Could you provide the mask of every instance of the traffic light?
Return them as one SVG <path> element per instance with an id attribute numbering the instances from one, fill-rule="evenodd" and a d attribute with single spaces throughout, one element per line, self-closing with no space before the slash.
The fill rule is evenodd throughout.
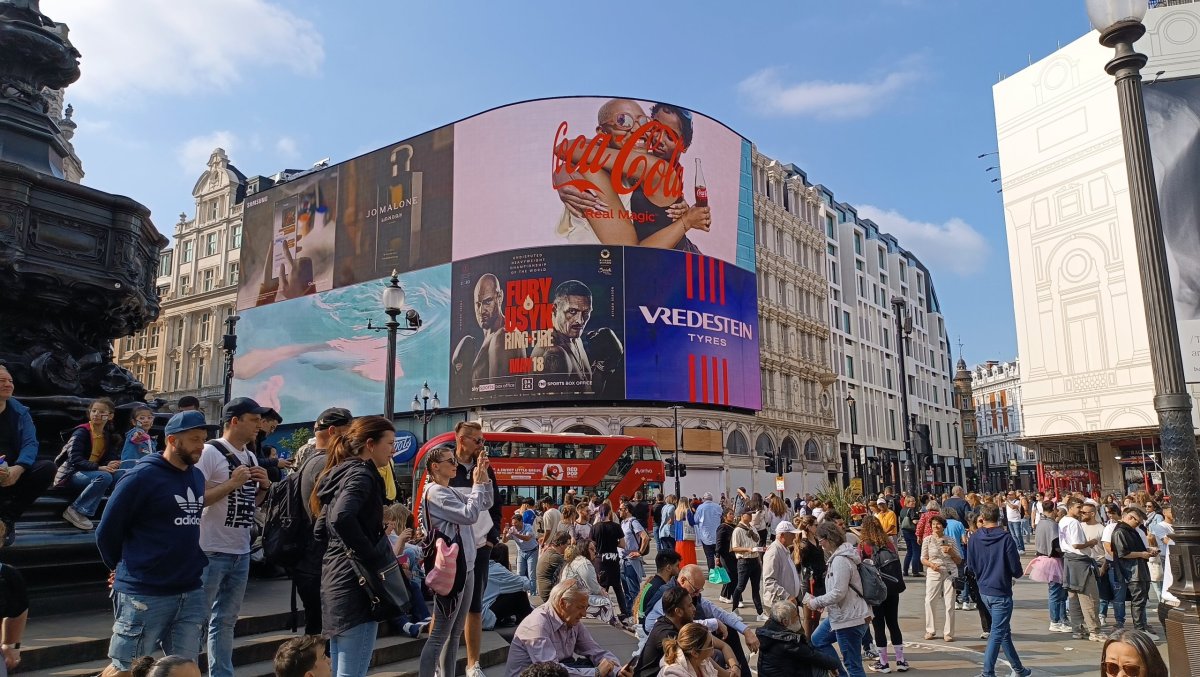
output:
<path id="1" fill-rule="evenodd" d="M 674 477 L 676 473 L 676 469 L 675 460 L 671 458 L 664 459 L 664 468 L 666 477 Z"/>
<path id="2" fill-rule="evenodd" d="M 765 466 L 766 472 L 771 473 L 777 473 L 777 466 L 776 459 L 774 454 L 768 454 L 765 458 Z"/>
<path id="3" fill-rule="evenodd" d="M 686 477 L 687 473 L 687 469 L 686 465 L 682 463 L 678 465 L 678 476 L 682 478 L 682 477 Z"/>
<path id="4" fill-rule="evenodd" d="M 789 473 L 793 472 L 793 459 L 788 455 L 785 462 L 786 468 L 786 472 Z"/>

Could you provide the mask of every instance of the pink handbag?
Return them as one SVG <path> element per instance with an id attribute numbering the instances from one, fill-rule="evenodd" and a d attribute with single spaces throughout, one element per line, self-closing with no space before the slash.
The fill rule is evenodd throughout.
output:
<path id="1" fill-rule="evenodd" d="M 441 596 L 446 596 L 453 590 L 458 572 L 458 557 L 460 547 L 458 543 L 447 544 L 445 540 L 438 538 L 434 543 L 436 550 L 434 565 L 426 575 L 425 582 L 431 591 Z"/>

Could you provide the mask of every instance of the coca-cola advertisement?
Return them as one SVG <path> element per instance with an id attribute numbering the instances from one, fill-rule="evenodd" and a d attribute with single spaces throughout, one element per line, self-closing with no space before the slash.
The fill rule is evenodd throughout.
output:
<path id="1" fill-rule="evenodd" d="M 749 143 L 721 123 L 674 104 L 624 98 L 577 97 L 532 101 L 496 109 L 455 124 L 454 184 L 459 187 L 454 200 L 455 237 L 453 259 L 459 260 L 502 249 L 573 244 L 652 247 L 706 255 L 748 268 L 754 267 L 749 178 L 741 173 L 743 157 L 749 158 Z"/>
<path id="2" fill-rule="evenodd" d="M 455 407 L 509 401 L 580 399 L 623 399 L 625 391 L 623 273 L 621 248 L 578 246 L 570 248 L 518 250 L 487 255 L 453 263 L 451 307 L 450 404 Z"/>

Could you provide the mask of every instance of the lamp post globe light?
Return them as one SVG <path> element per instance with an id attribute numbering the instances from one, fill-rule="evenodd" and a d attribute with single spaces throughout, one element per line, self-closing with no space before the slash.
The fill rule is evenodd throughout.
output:
<path id="1" fill-rule="evenodd" d="M 1147 57 L 1136 52 L 1133 45 L 1147 32 L 1141 21 L 1148 11 L 1148 0 L 1086 0 L 1088 17 L 1100 34 L 1100 43 L 1116 52 L 1104 69 L 1115 78 L 1122 130 L 1137 251 L 1155 387 L 1154 405 L 1159 417 L 1162 452 L 1175 519 L 1175 543 L 1170 547 L 1169 561 L 1175 580 L 1169 591 L 1181 602 L 1169 610 L 1165 624 L 1171 674 L 1188 675 L 1200 674 L 1200 642 L 1189 639 L 1200 635 L 1200 568 L 1195 563 L 1200 561 L 1200 468 L 1191 413 L 1191 397 L 1186 389 L 1157 191 L 1153 173 L 1140 70 L 1147 64 Z"/>
<path id="2" fill-rule="evenodd" d="M 405 331 L 417 331 L 423 323 L 417 310 L 411 309 L 404 311 L 405 297 L 405 293 L 399 282 L 397 270 L 393 270 L 390 278 L 382 292 L 382 302 L 383 308 L 389 319 L 384 328 L 387 332 L 387 348 L 384 399 L 384 416 L 393 421 L 394 410 L 395 370 L 397 332 L 402 329 L 396 318 L 401 312 L 405 312 L 406 324 Z M 372 326 L 368 321 L 368 329 L 377 330 L 381 328 Z"/>
<path id="3" fill-rule="evenodd" d="M 419 394 L 415 394 L 411 404 L 412 409 L 414 416 L 420 418 L 423 426 L 422 445 L 428 442 L 428 425 L 433 416 L 437 414 L 437 410 L 441 408 L 441 404 L 436 392 L 432 393 L 426 381 Z"/>

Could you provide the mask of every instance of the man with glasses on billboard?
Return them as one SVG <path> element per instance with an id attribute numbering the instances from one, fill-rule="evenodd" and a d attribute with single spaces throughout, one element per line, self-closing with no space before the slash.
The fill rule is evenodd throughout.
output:
<path id="1" fill-rule="evenodd" d="M 486 511 L 482 511 L 474 527 L 476 553 L 474 583 L 464 629 L 467 654 L 466 677 L 483 677 L 480 661 L 482 636 L 482 599 L 487 580 L 492 547 L 500 540 L 499 526 L 502 520 L 499 486 L 493 469 L 489 466 L 487 470 L 493 493 L 492 506 Z M 454 428 L 456 443 L 454 458 L 457 463 L 456 474 L 448 484 L 466 498 L 473 486 L 472 474 L 479 457 L 487 454 L 481 423 L 474 421 L 460 421 Z"/>

